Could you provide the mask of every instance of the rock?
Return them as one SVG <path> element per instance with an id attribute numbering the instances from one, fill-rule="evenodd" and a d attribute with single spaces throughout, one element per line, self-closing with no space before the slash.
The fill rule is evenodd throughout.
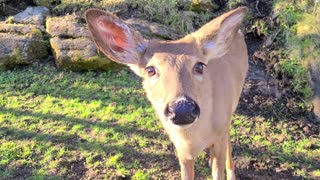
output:
<path id="1" fill-rule="evenodd" d="M 51 36 L 56 37 L 76 38 L 83 37 L 91 37 L 91 36 L 87 28 L 79 23 L 80 19 L 80 18 L 74 15 L 65 15 L 67 16 L 58 17 L 48 18 L 46 22 L 46 30 Z"/>
<path id="2" fill-rule="evenodd" d="M 57 66 L 62 69 L 67 69 L 79 71 L 80 70 L 105 70 L 116 67 L 120 67 L 119 65 L 109 60 L 103 55 L 98 53 L 98 51 L 94 43 L 91 39 L 91 35 L 86 26 L 81 23 L 82 19 L 75 15 L 67 15 L 65 16 L 48 18 L 46 22 L 46 31 L 53 37 L 50 41 L 51 46 L 55 57 Z M 125 21 L 132 26 L 138 31 L 142 33 L 146 38 L 155 38 L 153 37 L 164 39 L 177 39 L 181 36 L 165 26 L 155 23 L 151 23 L 145 20 L 137 19 L 132 18 Z"/>
<path id="3" fill-rule="evenodd" d="M 87 70 L 105 70 L 116 67 L 119 67 L 119 65 L 111 61 L 102 55 L 97 53 L 97 49 L 93 41 L 87 38 L 68 39 L 64 39 L 57 37 L 53 37 L 50 41 L 56 61 L 58 68 L 63 69 L 67 69 L 76 71 Z"/>
<path id="4" fill-rule="evenodd" d="M 171 29 L 163 25 L 156 23 L 152 23 L 145 20 L 135 18 L 131 18 L 127 20 L 126 19 L 126 23 L 130 25 L 142 34 L 146 38 L 157 38 L 171 40 L 177 39 L 183 36 L 176 33 Z"/>
<path id="5" fill-rule="evenodd" d="M 47 49 L 45 41 L 43 41 L 42 37 L 42 33 L 39 29 L 32 25 L 16 25 L 0 23 L 0 69 L 4 69 L 13 68 L 19 65 L 29 64 L 37 60 L 42 59 L 47 57 L 48 55 Z"/>
<path id="6" fill-rule="evenodd" d="M 21 34 L 25 35 L 37 29 L 38 29 L 37 26 L 31 24 L 27 25 L 21 24 L 9 24 L 2 22 L 0 22 L 0 32 L 5 33 L 10 33 Z M 41 33 L 41 37 L 42 37 L 42 33 L 40 32 Z"/>
<path id="7" fill-rule="evenodd" d="M 27 7 L 26 10 L 23 11 L 15 15 L 12 20 L 17 23 L 26 24 L 33 24 L 39 26 L 43 26 L 45 21 L 46 16 L 50 15 L 50 10 L 47 8 L 43 6 L 39 6 L 37 7 Z"/>
<path id="8" fill-rule="evenodd" d="M 82 20 L 74 15 L 66 15 L 68 16 L 58 17 L 48 18 L 46 22 L 47 31 L 51 36 L 56 37 L 76 38 L 81 37 L 85 37 L 92 38 L 87 28 L 79 23 L 78 22 Z M 156 23 L 152 23 L 145 20 L 135 18 L 131 18 L 125 21 L 133 27 L 138 31 L 148 38 L 152 38 L 152 37 L 164 39 L 177 39 L 183 36 L 176 33 L 171 29 L 163 25 Z"/>
<path id="9" fill-rule="evenodd" d="M 121 66 L 111 61 L 103 55 L 98 53 L 98 50 L 95 45 L 91 38 L 90 32 L 88 30 L 84 25 L 80 23 L 80 17 L 73 15 L 67 15 L 60 17 L 48 18 L 46 23 L 47 31 L 53 38 L 50 39 L 50 43 L 55 57 L 56 65 L 61 69 L 67 69 L 75 71 L 88 70 L 107 70 Z"/>

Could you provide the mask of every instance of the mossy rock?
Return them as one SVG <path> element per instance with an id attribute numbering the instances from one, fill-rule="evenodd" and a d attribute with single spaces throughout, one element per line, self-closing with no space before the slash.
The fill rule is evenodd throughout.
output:
<path id="1" fill-rule="evenodd" d="M 4 22 L 0 22 L 0 33 L 8 33 L 22 35 L 32 34 L 39 35 L 41 34 L 41 35 L 40 39 L 42 39 L 42 34 L 41 29 L 40 31 L 37 26 L 30 24 L 8 24 Z"/>
<path id="2" fill-rule="evenodd" d="M 144 37 L 150 39 L 154 38 L 171 40 L 178 39 L 184 36 L 180 34 L 179 34 L 175 31 L 171 29 L 164 25 L 162 25 L 158 23 L 150 22 L 142 19 L 134 18 L 129 18 L 131 19 L 127 19 L 125 22 L 131 26 L 136 30 L 140 32 Z"/>
<path id="3" fill-rule="evenodd" d="M 82 56 L 80 55 L 76 55 L 73 57 L 68 56 L 57 58 L 58 64 L 57 62 L 58 66 L 59 69 L 63 69 L 75 71 L 86 71 L 99 70 L 106 71 L 112 69 L 120 69 L 124 66 L 109 60 L 106 57 L 99 55 L 87 58 L 80 57 Z"/>
<path id="4" fill-rule="evenodd" d="M 90 37 L 90 34 L 87 28 L 83 24 L 79 22 L 81 18 L 77 16 L 73 15 L 67 15 L 65 16 L 48 18 L 46 22 L 46 31 L 53 37 L 66 37 L 73 38 L 86 37 Z"/>
<path id="5" fill-rule="evenodd" d="M 0 70 L 4 70 L 11 69 L 24 65 L 26 65 L 30 64 L 36 60 L 39 59 L 44 58 L 48 56 L 48 53 L 46 48 L 43 44 L 43 42 L 35 41 L 34 42 L 30 42 L 27 48 L 26 52 L 25 52 L 19 47 L 13 49 L 12 53 L 7 55 L 1 56 L 0 57 Z"/>
<path id="6" fill-rule="evenodd" d="M 39 27 L 44 25 L 45 19 L 46 17 L 50 15 L 50 11 L 47 7 L 43 6 L 29 6 L 23 11 L 13 16 L 12 21 L 16 23 L 27 24 L 33 24 L 38 26 Z"/>
<path id="7" fill-rule="evenodd" d="M 48 53 L 45 41 L 31 41 L 27 49 L 27 53 L 28 53 L 30 58 L 33 60 L 38 59 L 42 59 L 47 57 L 48 55 Z"/>
<path id="8" fill-rule="evenodd" d="M 30 64 L 41 59 L 48 57 L 48 53 L 46 43 L 42 38 L 42 32 L 38 29 L 33 29 L 28 32 L 19 33 L 19 31 L 12 31 L 17 33 L 7 32 L 0 32 L 0 69 L 10 69 L 22 65 Z M 7 28 L 10 30 L 11 28 Z"/>
<path id="9" fill-rule="evenodd" d="M 20 49 L 14 49 L 11 55 L 7 55 L 2 57 L 0 57 L 0 70 L 4 70 L 13 68 L 19 65 L 26 64 L 28 63 L 25 61 L 21 52 Z"/>
<path id="10" fill-rule="evenodd" d="M 74 71 L 93 70 L 107 70 L 122 67 L 124 67 L 118 64 L 111 61 L 103 55 L 99 54 L 97 49 L 93 41 L 85 37 L 73 39 L 62 39 L 58 37 L 50 39 L 50 43 L 53 50 L 53 53 L 55 57 L 56 63 L 59 69 L 66 69 Z"/>

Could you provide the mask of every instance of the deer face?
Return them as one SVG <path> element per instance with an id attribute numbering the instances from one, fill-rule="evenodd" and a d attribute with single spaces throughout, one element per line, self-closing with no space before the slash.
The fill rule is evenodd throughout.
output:
<path id="1" fill-rule="evenodd" d="M 145 53 L 146 63 L 144 71 L 142 74 L 144 89 L 146 90 L 148 98 L 151 101 L 163 123 L 181 126 L 189 125 L 199 119 L 203 100 L 201 94 L 201 89 L 205 88 L 206 84 L 204 79 L 207 79 L 207 68 L 206 70 L 207 63 L 198 51 L 194 39 L 190 38 L 183 41 L 165 42 L 154 41 L 149 44 L 150 49 L 148 48 Z M 184 47 L 180 49 L 175 47 Z"/>

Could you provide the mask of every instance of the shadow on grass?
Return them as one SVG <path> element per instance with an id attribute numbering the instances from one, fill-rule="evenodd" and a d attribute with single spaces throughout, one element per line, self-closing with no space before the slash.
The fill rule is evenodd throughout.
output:
<path id="1" fill-rule="evenodd" d="M 157 144 L 161 151 L 155 153 L 151 150 L 150 152 L 141 149 L 137 144 L 131 144 L 127 143 L 119 145 L 111 140 L 107 142 L 100 142 L 94 138 L 87 138 L 83 139 L 77 132 L 62 134 L 61 135 L 46 133 L 36 130 L 27 130 L 9 126 L 7 127 L 0 127 L 0 137 L 5 137 L 7 141 L 12 141 L 17 140 L 26 141 L 31 140 L 45 143 L 50 141 L 53 145 L 62 144 L 69 150 L 74 150 L 80 153 L 83 151 L 87 152 L 108 155 L 113 155 L 119 153 L 124 154 L 122 161 L 125 165 L 129 165 L 138 159 L 140 164 L 145 168 L 151 168 L 156 164 L 163 166 L 163 168 L 172 171 L 178 171 L 179 169 L 178 162 L 174 154 L 173 148 L 165 149 L 159 144 Z M 139 129 L 134 126 L 136 125 L 126 124 L 120 124 L 111 121 L 99 122 L 91 122 L 85 119 L 67 117 L 63 115 L 37 113 L 30 111 L 0 107 L 0 113 L 6 114 L 7 112 L 15 115 L 18 120 L 20 117 L 25 115 L 34 117 L 43 121 L 49 120 L 58 122 L 59 121 L 66 123 L 70 127 L 77 125 L 82 125 L 86 129 L 92 129 L 96 128 L 111 129 L 116 133 L 126 134 L 129 139 L 131 136 L 138 135 L 150 139 L 164 139 L 167 137 L 160 132 L 151 131 L 144 129 Z M 85 164 L 85 160 L 76 166 L 83 167 L 81 171 L 86 171 Z M 79 174 L 83 174 L 82 178 L 87 174 L 84 172 L 72 172 L 70 178 L 74 173 Z M 72 171 L 72 167 L 69 163 L 68 171 Z M 102 161 L 99 157 L 96 161 Z M 32 123 L 38 123 L 37 121 Z M 150 145 L 154 147 L 154 144 Z M 81 177 L 77 175 L 78 178 Z"/>
<path id="2" fill-rule="evenodd" d="M 17 117 L 25 115 L 32 116 L 38 118 L 45 121 L 45 120 L 50 119 L 54 121 L 61 121 L 67 123 L 71 127 L 77 125 L 82 125 L 86 128 L 90 128 L 92 129 L 96 127 L 101 128 L 108 129 L 112 129 L 116 132 L 129 134 L 134 135 L 139 135 L 148 138 L 158 138 L 165 135 L 159 132 L 150 131 L 145 129 L 138 129 L 133 126 L 135 125 L 122 124 L 118 124 L 115 122 L 110 122 L 106 121 L 102 122 L 91 122 L 85 119 L 67 117 L 63 115 L 53 114 L 48 114 L 36 113 L 31 111 L 12 109 L 14 108 L 6 108 L 0 107 L 0 113 L 14 113 Z M 64 143 L 67 145 L 72 145 L 76 142 L 82 142 L 81 138 L 76 134 L 66 136 L 62 135 L 60 136 L 49 134 L 44 134 L 40 132 L 33 132 L 24 130 L 20 130 L 16 128 L 0 127 L 2 134 L 8 135 L 12 138 L 17 139 L 33 139 L 37 141 L 50 141 L 54 143 Z M 119 147 L 115 146 L 112 146 L 108 149 L 114 149 L 119 150 Z"/>
<path id="3" fill-rule="evenodd" d="M 36 113 L 31 111 L 25 110 L 19 110 L 17 109 L 0 107 L 0 112 L 3 113 L 12 113 L 17 116 L 21 116 L 25 115 L 32 116 L 38 119 L 45 120 L 51 119 L 51 120 L 55 121 L 59 121 L 67 123 L 69 127 L 71 127 L 77 125 L 83 125 L 87 128 L 93 128 L 97 127 L 107 129 L 107 128 L 111 128 L 117 132 L 125 133 L 136 134 L 143 136 L 147 138 L 153 138 L 161 136 L 163 136 L 163 134 L 159 132 L 151 131 L 144 129 L 139 129 L 130 124 L 119 124 L 115 122 L 106 120 L 107 121 L 100 122 L 102 121 L 97 121 L 93 122 L 86 119 L 83 119 L 71 117 L 64 116 L 66 115 L 52 114 Z"/>

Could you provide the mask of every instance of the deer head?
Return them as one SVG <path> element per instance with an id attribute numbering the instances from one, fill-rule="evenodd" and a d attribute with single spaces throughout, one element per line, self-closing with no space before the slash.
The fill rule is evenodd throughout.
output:
<path id="1" fill-rule="evenodd" d="M 161 119 L 166 119 L 163 123 L 171 123 L 175 125 L 187 125 L 192 123 L 201 116 L 201 107 L 205 105 L 206 96 L 204 94 L 208 91 L 207 84 L 210 80 L 207 68 L 208 63 L 226 54 L 237 32 L 247 8 L 239 8 L 212 21 L 205 25 L 197 31 L 178 40 L 174 41 L 146 40 L 136 31 L 117 17 L 107 12 L 96 9 L 91 9 L 86 12 L 86 18 L 89 29 L 96 44 L 103 53 L 112 60 L 119 63 L 127 65 L 138 75 L 143 78 L 143 83 L 149 99 L 156 109 Z"/>

